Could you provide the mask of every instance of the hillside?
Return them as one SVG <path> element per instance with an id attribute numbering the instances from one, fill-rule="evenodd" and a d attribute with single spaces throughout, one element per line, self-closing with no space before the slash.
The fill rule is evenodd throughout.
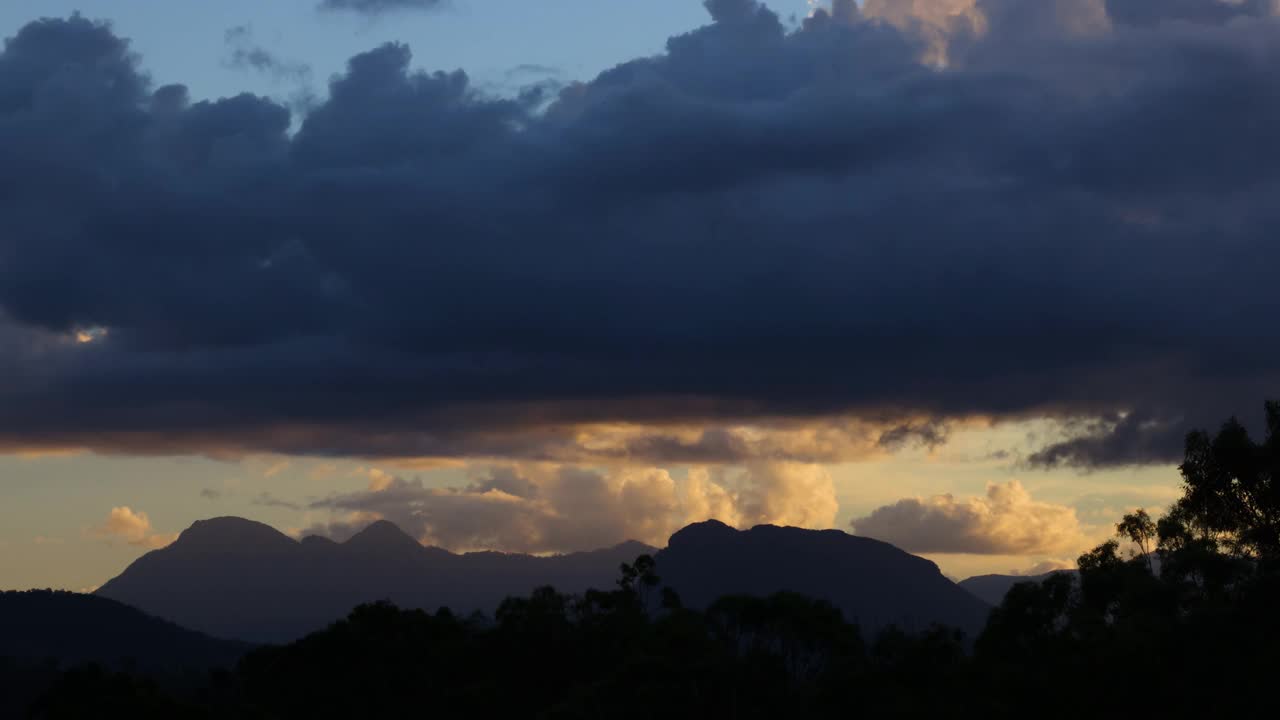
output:
<path id="1" fill-rule="evenodd" d="M 0 657 L 13 660 L 42 662 L 52 660 L 65 667 L 89 661 L 114 667 L 130 667 L 159 671 L 229 667 L 252 646 L 245 643 L 223 640 L 181 627 L 106 597 L 60 591 L 33 590 L 18 592 L 0 592 Z"/>

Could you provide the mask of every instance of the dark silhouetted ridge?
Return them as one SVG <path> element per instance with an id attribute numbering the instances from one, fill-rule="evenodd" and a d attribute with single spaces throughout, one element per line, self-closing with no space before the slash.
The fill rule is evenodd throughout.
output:
<path id="1" fill-rule="evenodd" d="M 180 534 L 178 538 L 170 547 L 179 551 L 194 549 L 218 551 L 245 548 L 260 552 L 269 549 L 286 549 L 297 544 L 295 540 L 266 524 L 237 517 L 227 516 L 197 521 Z"/>
<path id="2" fill-rule="evenodd" d="M 620 564 L 655 549 L 634 541 L 595 551 L 547 557 L 499 553 L 455 554 L 440 548 L 423 546 L 390 521 L 376 521 L 342 544 L 315 535 L 298 542 L 262 523 L 236 518 L 217 518 L 194 523 L 169 547 L 146 554 L 96 591 L 99 595 L 131 604 L 159 617 L 218 636 L 265 642 L 289 641 L 330 624 L 359 604 L 388 598 L 405 608 L 437 609 L 444 606 L 464 615 L 476 611 L 492 614 L 505 597 L 527 594 L 540 585 L 552 585 L 570 593 L 612 586 Z"/>
<path id="3" fill-rule="evenodd" d="M 1039 583 L 1051 576 L 1058 573 L 1076 573 L 1075 570 L 1064 569 L 1033 576 L 991 574 L 971 577 L 959 582 L 958 585 L 980 599 L 992 605 L 998 605 L 1002 603 L 1009 590 L 1019 583 Z"/>
<path id="4" fill-rule="evenodd" d="M 630 540 L 608 548 L 592 551 L 587 551 L 587 554 L 594 553 L 619 553 L 625 556 L 629 555 L 633 557 L 643 554 L 651 554 L 657 551 L 657 549 L 638 541 Z"/>
<path id="5" fill-rule="evenodd" d="M 391 522 L 386 520 L 378 520 L 357 533 L 342 544 L 351 549 L 384 550 L 401 550 L 405 549 L 422 550 L 423 546 L 418 541 Z"/>
<path id="6" fill-rule="evenodd" d="M 667 548 L 657 554 L 657 570 L 664 583 L 675 589 L 689 607 L 704 608 L 722 596 L 736 594 L 764 596 L 784 590 L 830 601 L 842 610 L 846 618 L 872 630 L 892 624 L 911 630 L 924 629 L 935 623 L 957 627 L 975 636 L 990 608 L 948 580 L 933 562 L 911 555 L 887 543 L 834 530 L 812 530 L 764 525 L 740 532 L 720 522 L 709 521 L 688 526 L 673 535 Z"/>
<path id="7" fill-rule="evenodd" d="M 219 518 L 194 524 L 171 547 L 148 553 L 98 590 L 99 594 L 131 604 L 153 614 L 214 635 L 260 641 L 286 641 L 325 626 L 358 604 L 387 598 L 402 607 L 449 608 L 456 613 L 493 612 L 505 597 L 524 595 L 545 584 L 570 593 L 614 586 L 620 564 L 655 549 L 634 541 L 603 549 L 546 557 L 490 552 L 458 554 L 422 545 L 391 522 L 377 521 L 340 545 L 319 537 L 297 542 L 267 526 L 236 518 Z M 657 573 L 692 607 L 703 607 L 726 594 L 767 595 L 784 590 L 829 600 L 850 618 L 871 630 L 891 623 L 917 630 L 939 622 L 974 632 L 981 624 L 989 607 L 945 578 L 934 564 L 884 543 L 834 530 L 820 531 L 762 525 L 740 532 L 716 520 L 681 528 L 657 556 Z"/>
<path id="8" fill-rule="evenodd" d="M 55 660 L 64 667 L 92 661 L 107 666 L 172 671 L 232 666 L 251 646 L 245 643 L 223 640 L 184 628 L 105 597 L 59 591 L 34 590 L 22 592 L 0 592 L 0 657 L 32 661 Z"/>
<path id="9" fill-rule="evenodd" d="M 732 543 L 739 531 L 718 520 L 709 520 L 689 525 L 673 534 L 668 541 L 668 549 L 686 546 L 704 547 Z"/>
<path id="10" fill-rule="evenodd" d="M 338 543 L 326 537 L 315 535 L 310 535 L 302 538 L 299 542 L 302 546 L 312 548 L 330 548 L 337 547 Z"/>

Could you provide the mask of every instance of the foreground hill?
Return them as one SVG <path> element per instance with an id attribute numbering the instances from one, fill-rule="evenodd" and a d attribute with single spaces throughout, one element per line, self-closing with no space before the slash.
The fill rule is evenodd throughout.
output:
<path id="1" fill-rule="evenodd" d="M 537 586 L 550 585 L 569 593 L 613 586 L 620 564 L 655 549 L 633 542 L 602 550 L 550 557 L 495 553 L 455 554 L 442 549 L 423 546 L 389 522 L 377 522 L 341 544 L 313 536 L 297 541 L 265 525 L 233 517 L 197 522 L 168 547 L 146 554 L 97 592 L 210 634 L 267 642 L 288 641 L 325 626 L 361 603 L 386 599 L 403 608 L 449 608 L 462 615 L 477 611 L 492 614 L 504 597 L 528 595 Z M 937 621 L 976 632 L 989 608 L 942 576 L 935 565 L 884 543 L 839 532 L 761 526 L 742 533 L 715 521 L 688 526 L 674 535 L 668 548 L 657 553 L 658 573 L 692 607 L 703 607 L 722 595 L 733 593 L 764 595 L 779 591 L 793 591 L 832 601 L 850 618 L 871 629 L 893 623 L 919 629 Z"/>
<path id="2" fill-rule="evenodd" d="M 1052 572 L 1031 576 L 993 574 L 970 577 L 959 582 L 958 585 L 985 602 L 994 606 L 1000 604 L 1013 586 L 1020 583 L 1039 583 L 1057 573 L 1064 572 L 1075 573 L 1075 570 L 1057 570 Z"/>
<path id="3" fill-rule="evenodd" d="M 0 659 L 42 663 L 51 659 L 63 667 L 89 662 L 115 667 L 132 667 L 152 671 L 175 671 L 231 666 L 251 647 L 245 643 L 222 640 L 178 626 L 106 597 L 59 591 L 34 590 L 21 592 L 0 592 Z"/>

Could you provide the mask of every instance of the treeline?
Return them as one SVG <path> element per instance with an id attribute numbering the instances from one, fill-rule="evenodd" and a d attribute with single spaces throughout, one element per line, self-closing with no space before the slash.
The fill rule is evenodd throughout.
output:
<path id="1" fill-rule="evenodd" d="M 646 555 L 623 567 L 616 588 L 571 597 L 549 588 L 504 602 L 493 619 L 398 609 L 386 603 L 359 606 L 344 620 L 287 646 L 261 648 L 246 655 L 234 670 L 213 673 L 198 687 L 170 688 L 151 678 L 87 667 L 59 673 L 32 707 L 32 717 L 247 718 L 512 717 L 581 718 L 971 717 L 1116 717 L 1138 713 L 1172 717 L 1257 716 L 1275 703 L 1272 690 L 1280 659 L 1280 404 L 1268 403 L 1266 439 L 1257 444 L 1234 419 L 1213 435 L 1198 431 L 1187 438 L 1183 497 L 1158 521 L 1139 510 L 1117 524 L 1118 538 L 1079 557 L 1079 572 L 1016 586 L 973 641 L 943 627 L 912 635 L 891 628 L 869 639 L 824 601 L 783 593 L 766 598 L 726 597 L 701 612 L 683 607 L 676 592 L 661 586 L 658 569 Z"/>

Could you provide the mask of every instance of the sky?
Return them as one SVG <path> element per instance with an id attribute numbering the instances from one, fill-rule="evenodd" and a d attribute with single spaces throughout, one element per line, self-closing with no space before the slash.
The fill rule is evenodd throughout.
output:
<path id="1" fill-rule="evenodd" d="M 1179 495 L 1181 437 L 1235 415 L 1252 424 L 1277 386 L 1275 207 L 1280 29 L 1271 0 L 842 0 L 833 3 L 671 0 L 634 3 L 493 0 L 13 1 L 0 5 L 0 341 L 0 588 L 94 588 L 198 519 L 239 514 L 293 533 L 344 537 L 381 517 L 440 547 L 546 553 L 591 549 L 633 538 L 658 545 L 683 524 L 704 519 L 845 529 L 930 557 L 951 577 L 1059 568 L 1108 536 L 1124 511 L 1164 508 Z"/>

